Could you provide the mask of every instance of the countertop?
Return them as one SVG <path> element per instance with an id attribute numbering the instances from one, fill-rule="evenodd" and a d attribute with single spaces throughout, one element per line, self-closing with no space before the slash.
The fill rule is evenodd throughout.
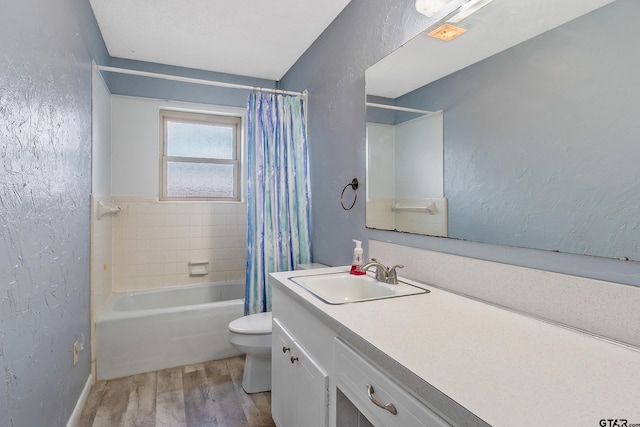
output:
<path id="1" fill-rule="evenodd" d="M 640 351 L 462 296 L 412 280 L 400 279 L 431 291 L 425 294 L 339 305 L 325 304 L 301 287 L 290 281 L 288 277 L 346 271 L 349 267 L 333 267 L 328 269 L 274 273 L 272 283 L 282 289 L 311 312 L 425 401 L 450 407 L 438 408 L 447 416 L 460 425 L 523 426 L 577 425 L 582 426 L 600 426 L 600 420 L 623 419 L 630 425 L 640 422 Z"/>

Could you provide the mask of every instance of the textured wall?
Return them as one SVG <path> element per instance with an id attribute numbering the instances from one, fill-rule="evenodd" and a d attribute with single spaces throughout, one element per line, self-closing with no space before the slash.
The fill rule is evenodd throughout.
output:
<path id="1" fill-rule="evenodd" d="M 335 265 L 350 264 L 352 248 L 351 239 L 365 240 L 370 233 L 365 227 L 364 187 L 360 187 L 358 202 L 351 211 L 343 211 L 340 205 L 340 194 L 344 186 L 354 178 L 365 184 L 365 69 L 379 60 L 427 27 L 432 21 L 414 11 L 415 0 L 383 0 L 374 2 L 363 0 L 353 0 L 285 76 L 282 81 L 284 87 L 294 90 L 309 89 L 308 119 L 309 153 L 311 165 L 312 205 L 313 223 L 312 238 L 315 261 Z M 455 1 L 447 6 L 447 10 L 453 10 L 465 1 Z"/>
<path id="2" fill-rule="evenodd" d="M 371 2 L 364 0 L 354 0 L 282 79 L 283 87 L 294 90 L 309 89 L 308 125 L 312 184 L 313 252 L 315 261 L 333 265 L 349 264 L 352 249 L 350 239 L 356 238 L 365 242 L 368 238 L 477 258 L 624 283 L 640 285 L 637 264 L 608 259 L 505 246 L 366 229 L 364 225 L 364 192 L 361 188 L 359 201 L 351 211 L 343 211 L 339 202 L 340 191 L 354 176 L 365 185 L 365 135 L 364 76 L 366 68 L 376 62 L 429 25 L 428 21 L 415 12 L 413 0 Z M 460 4 L 454 2 L 450 5 L 454 8 Z"/>
<path id="3" fill-rule="evenodd" d="M 0 426 L 60 426 L 66 423 L 88 378 L 90 370 L 89 339 L 89 214 L 91 135 L 91 54 L 104 55 L 105 51 L 88 3 L 80 0 L 63 0 L 53 3 L 30 0 L 16 2 L 3 0 L 0 18 L 0 194 L 0 376 Z M 76 367 L 72 362 L 72 347 L 75 340 L 85 345 Z"/>

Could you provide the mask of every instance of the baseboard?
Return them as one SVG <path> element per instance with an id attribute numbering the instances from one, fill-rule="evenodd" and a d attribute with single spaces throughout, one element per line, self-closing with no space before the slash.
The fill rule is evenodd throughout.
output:
<path id="1" fill-rule="evenodd" d="M 75 427 L 77 426 L 83 409 L 91 389 L 93 382 L 93 376 L 94 375 L 90 374 L 85 385 L 83 390 L 77 402 L 73 412 L 70 417 L 67 423 L 66 427 Z"/>

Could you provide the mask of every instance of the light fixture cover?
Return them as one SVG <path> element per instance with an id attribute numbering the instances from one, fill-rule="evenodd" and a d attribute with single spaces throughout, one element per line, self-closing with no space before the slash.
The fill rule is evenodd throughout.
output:
<path id="1" fill-rule="evenodd" d="M 429 33 L 428 32 L 428 36 L 439 39 L 445 41 L 450 41 L 458 37 L 468 31 L 464 28 L 456 26 L 447 23 L 437 28 Z"/>
<path id="2" fill-rule="evenodd" d="M 430 17 L 432 16 L 442 9 L 446 4 L 451 2 L 453 0 L 416 0 L 415 5 L 416 10 L 420 13 Z"/>

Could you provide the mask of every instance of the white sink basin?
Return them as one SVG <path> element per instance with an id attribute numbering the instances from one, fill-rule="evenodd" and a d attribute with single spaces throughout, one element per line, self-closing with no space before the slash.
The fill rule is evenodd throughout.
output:
<path id="1" fill-rule="evenodd" d="M 345 272 L 343 273 L 331 273 L 316 275 L 289 277 L 292 281 L 305 289 L 324 302 L 330 304 L 341 304 L 364 301 L 427 293 L 429 291 L 401 281 L 396 285 L 389 284 L 378 281 L 374 278 L 367 275 L 356 276 Z"/>

